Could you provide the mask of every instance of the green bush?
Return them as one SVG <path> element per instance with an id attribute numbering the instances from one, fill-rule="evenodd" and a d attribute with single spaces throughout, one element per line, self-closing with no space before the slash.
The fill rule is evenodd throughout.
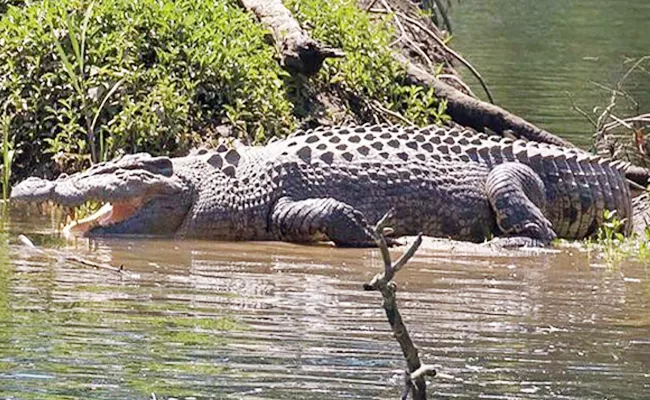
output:
<path id="1" fill-rule="evenodd" d="M 356 0 L 286 0 L 285 3 L 303 26 L 312 26 L 311 35 L 326 44 L 343 49 L 347 57 L 327 63 L 321 71 L 319 78 L 326 83 L 339 86 L 368 102 L 377 101 L 390 110 L 401 113 L 412 122 L 418 125 L 437 123 L 447 119 L 445 103 L 439 103 L 432 90 L 426 90 L 405 84 L 405 72 L 391 54 L 390 44 L 394 39 L 394 30 L 388 17 L 384 20 L 372 20 L 369 14 L 359 10 Z"/>
<path id="2" fill-rule="evenodd" d="M 37 169 L 46 173 L 75 170 L 122 152 L 147 151 L 154 154 L 181 155 L 199 141 L 208 141 L 218 133 L 217 127 L 226 125 L 238 136 L 260 143 L 273 136 L 285 134 L 311 117 L 303 105 L 322 92 L 336 96 L 342 91 L 361 100 L 362 106 L 377 103 L 420 124 L 438 122 L 443 118 L 444 104 L 439 104 L 431 92 L 403 85 L 404 73 L 390 55 L 389 44 L 392 33 L 389 22 L 375 23 L 350 0 L 290 0 L 286 3 L 317 39 L 345 50 L 348 56 L 340 60 L 328 60 L 318 76 L 309 80 L 289 76 L 278 64 L 277 51 L 268 41 L 268 32 L 234 0 L 52 0 L 25 3 L 20 6 L 8 6 L 0 18 L 0 93 L 0 116 L 10 116 L 9 135 L 14 151 L 13 176 L 19 179 Z"/>
<path id="3" fill-rule="evenodd" d="M 32 167 L 48 160 L 51 154 L 68 161 L 96 152 L 98 159 L 113 156 L 118 150 L 174 154 L 185 151 L 193 144 L 197 133 L 210 135 L 216 126 L 229 123 L 237 127 L 239 134 L 261 139 L 288 131 L 293 125 L 292 106 L 281 90 L 285 73 L 277 64 L 274 48 L 264 41 L 265 31 L 251 16 L 231 2 L 196 0 L 105 0 L 95 3 L 77 0 L 60 0 L 36 3 L 20 8 L 10 7 L 0 21 L 0 54 L 5 61 L 0 67 L 0 98 L 3 113 L 13 115 L 11 129 L 18 151 L 17 167 Z"/>

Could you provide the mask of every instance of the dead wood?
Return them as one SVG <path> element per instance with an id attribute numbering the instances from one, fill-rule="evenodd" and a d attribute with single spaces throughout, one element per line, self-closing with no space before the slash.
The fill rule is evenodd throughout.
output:
<path id="1" fill-rule="evenodd" d="M 569 147 L 575 147 L 571 143 L 538 127 L 527 121 L 495 105 L 487 103 L 469 96 L 437 79 L 431 74 L 425 71 L 400 54 L 395 54 L 395 58 L 405 69 L 408 83 L 416 85 L 433 88 L 437 97 L 447 100 L 447 112 L 454 121 L 464 126 L 468 126 L 480 131 L 488 129 L 503 136 L 507 133 L 517 138 Z"/>
<path id="2" fill-rule="evenodd" d="M 401 348 L 407 364 L 408 369 L 405 373 L 405 385 L 401 399 L 407 399 L 410 392 L 414 400 L 426 400 L 426 385 L 425 376 L 435 376 L 436 372 L 433 367 L 422 364 L 417 350 L 403 321 L 396 302 L 396 286 L 392 279 L 399 270 L 404 267 L 417 250 L 422 242 L 422 234 L 418 235 L 417 239 L 395 263 L 392 262 L 384 232 L 388 227 L 389 221 L 392 217 L 392 209 L 378 222 L 374 229 L 375 240 L 380 250 L 384 264 L 384 269 L 383 273 L 378 274 L 368 283 L 364 285 L 364 290 L 377 290 L 382 294 L 385 313 L 394 335 Z"/>
<path id="3" fill-rule="evenodd" d="M 304 31 L 288 9 L 282 4 L 281 0 L 240 0 L 240 4 L 246 9 L 254 14 L 266 26 L 271 30 L 274 41 L 280 53 L 281 59 L 281 65 L 292 73 L 301 73 L 307 75 L 312 75 L 318 72 L 326 58 L 337 57 L 344 57 L 343 51 L 326 46 L 314 40 Z"/>

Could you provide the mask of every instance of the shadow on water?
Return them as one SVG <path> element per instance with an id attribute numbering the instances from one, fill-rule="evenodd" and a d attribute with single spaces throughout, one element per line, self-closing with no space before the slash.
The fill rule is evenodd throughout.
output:
<path id="1" fill-rule="evenodd" d="M 271 398 L 276 399 L 397 398 L 404 364 L 397 345 L 392 339 L 376 293 L 362 291 L 360 286 L 382 267 L 375 250 L 352 250 L 273 243 L 229 243 L 143 239 L 81 240 L 64 244 L 42 240 L 41 253 L 12 243 L 20 232 L 32 237 L 55 237 L 49 219 L 15 215 L 0 247 L 0 398 L 33 399 L 148 399 L 154 392 L 157 398 Z M 578 250 L 533 254 L 476 253 L 462 247 L 441 249 L 440 242 L 428 241 L 410 265 L 398 276 L 400 308 L 425 359 L 434 363 L 441 374 L 430 387 L 434 398 L 541 399 L 642 398 L 650 392 L 650 281 L 647 267 L 630 262 L 611 269 L 592 265 L 586 254 Z M 125 267 L 122 273 L 67 262 L 61 254 L 74 254 L 96 262 Z"/>

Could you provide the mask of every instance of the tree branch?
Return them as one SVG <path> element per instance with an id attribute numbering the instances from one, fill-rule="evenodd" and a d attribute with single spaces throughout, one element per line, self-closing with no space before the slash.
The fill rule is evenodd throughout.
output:
<path id="1" fill-rule="evenodd" d="M 364 285 L 364 290 L 377 290 L 382 294 L 385 313 L 394 335 L 401 348 L 407 364 L 408 369 L 405 374 L 405 384 L 402 399 L 406 399 L 410 392 L 414 400 L 426 400 L 426 385 L 425 376 L 435 376 L 436 372 L 431 366 L 423 365 L 420 360 L 417 349 L 411 339 L 397 306 L 396 297 L 396 285 L 392 280 L 394 276 L 412 257 L 422 243 L 422 234 L 419 234 L 416 240 L 394 265 L 388 249 L 384 231 L 388 225 L 388 221 L 392 219 L 393 211 L 391 210 L 378 222 L 374 229 L 375 240 L 380 250 L 384 264 L 384 272 L 376 275 L 370 282 Z"/>
<path id="2" fill-rule="evenodd" d="M 260 21 L 270 29 L 281 56 L 281 65 L 292 73 L 302 73 L 306 75 L 312 75 L 318 72 L 326 58 L 341 57 L 345 55 L 343 51 L 323 45 L 310 37 L 293 17 L 290 11 L 282 4 L 281 0 L 239 0 L 240 4 L 247 10 L 257 16 Z"/>
<path id="3" fill-rule="evenodd" d="M 558 145 L 568 147 L 574 147 L 571 143 L 538 127 L 523 119 L 499 107 L 471 97 L 452 87 L 438 80 L 434 76 L 418 67 L 403 55 L 395 53 L 394 57 L 402 65 L 406 72 L 406 77 L 408 82 L 415 85 L 434 88 L 436 97 L 447 100 L 448 104 L 447 112 L 456 123 L 482 131 L 487 128 L 499 134 L 511 132 L 515 137 L 533 141 Z"/>

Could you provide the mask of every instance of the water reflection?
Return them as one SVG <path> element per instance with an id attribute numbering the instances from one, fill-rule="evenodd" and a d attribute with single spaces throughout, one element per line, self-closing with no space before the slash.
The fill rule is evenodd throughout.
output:
<path id="1" fill-rule="evenodd" d="M 403 360 L 385 322 L 377 293 L 361 291 L 361 285 L 381 268 L 376 251 L 297 246 L 279 243 L 225 243 L 142 239 L 124 240 L 79 241 L 59 248 L 46 244 L 44 254 L 4 244 L 0 255 L 0 398 L 43 399 L 82 397 L 111 399 L 156 398 L 314 398 L 397 398 Z M 442 251 L 430 243 L 398 278 L 400 305 L 425 359 L 434 361 L 442 374 L 431 387 L 437 398 L 640 398 L 639 393 L 650 393 L 650 279 L 647 267 L 629 262 L 617 268 L 593 268 L 586 254 L 576 250 L 513 257 Z M 122 273 L 69 263 L 62 255 L 72 253 L 93 261 L 125 266 Z M 10 237 L 48 225 L 46 220 L 31 226 L 14 218 Z"/>
<path id="2" fill-rule="evenodd" d="M 605 107 L 609 102 L 610 93 L 590 83 L 594 81 L 612 87 L 631 65 L 623 65 L 626 60 L 648 55 L 650 47 L 647 23 L 650 18 L 650 3 L 646 0 L 630 0 L 623 2 L 600 0 L 568 0 L 555 2 L 528 0 L 513 1 L 499 0 L 467 0 L 453 5 L 454 38 L 453 45 L 479 69 L 494 93 L 497 103 L 547 129 L 585 146 L 589 146 L 593 129 L 584 118 L 572 110 L 572 104 L 566 93 L 572 93 L 578 106 L 590 112 L 595 106 Z M 650 108 L 650 80 L 646 71 L 640 71 L 632 75 L 625 86 L 626 90 L 639 101 L 641 111 Z M 470 73 L 464 73 L 464 77 L 471 79 Z"/>

